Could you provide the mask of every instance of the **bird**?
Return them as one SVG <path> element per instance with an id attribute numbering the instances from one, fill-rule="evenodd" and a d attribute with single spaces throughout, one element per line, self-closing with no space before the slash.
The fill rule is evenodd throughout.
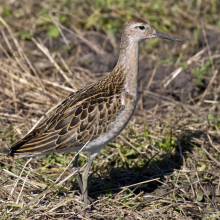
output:
<path id="1" fill-rule="evenodd" d="M 138 72 L 139 50 L 139 43 L 146 39 L 157 38 L 162 38 L 174 41 L 181 41 L 156 30 L 146 21 L 139 18 L 132 18 L 124 23 L 122 29 L 122 33 L 120 46 L 119 57 L 116 65 L 109 75 L 100 81 L 86 86 L 71 94 L 59 104 L 53 113 L 42 123 L 32 130 L 18 142 L 12 145 L 10 149 L 5 150 L 0 154 L 4 154 L 9 158 L 15 158 L 31 157 L 50 154 L 56 152 L 61 153 L 70 152 L 87 151 L 89 155 L 89 159 L 86 167 L 81 177 L 77 175 L 77 180 L 81 189 L 82 197 L 84 203 L 83 208 L 86 208 L 90 202 L 88 198 L 88 174 L 93 161 L 96 156 L 104 146 L 105 146 L 121 133 L 128 123 L 132 116 L 136 107 L 137 102 L 138 84 Z M 73 169 L 78 169 L 77 163 L 78 159 L 78 153 L 73 164 Z"/>

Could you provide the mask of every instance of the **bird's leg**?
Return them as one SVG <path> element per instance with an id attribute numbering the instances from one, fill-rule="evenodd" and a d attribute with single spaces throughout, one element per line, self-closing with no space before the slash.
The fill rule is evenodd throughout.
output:
<path id="1" fill-rule="evenodd" d="M 77 173 L 76 178 L 79 185 L 82 196 L 82 199 L 84 202 L 83 185 L 80 173 L 79 172 L 78 162 L 79 154 L 77 154 L 73 164 L 72 168 L 74 172 L 77 171 Z M 89 203 L 94 201 L 94 199 L 88 196 L 87 197 L 89 201 Z"/>
<path id="2" fill-rule="evenodd" d="M 80 188 L 82 194 L 83 192 L 83 186 L 80 174 L 79 172 L 78 163 L 79 154 L 77 154 L 73 164 L 72 168 L 74 172 L 77 171 L 77 175 L 76 178 Z"/>
<path id="3" fill-rule="evenodd" d="M 83 173 L 82 176 L 83 189 L 82 193 L 84 204 L 84 208 L 86 208 L 88 204 L 88 175 L 91 165 L 93 161 L 93 160 L 97 154 L 98 153 L 92 153 L 90 157 L 87 165 L 86 168 Z"/>

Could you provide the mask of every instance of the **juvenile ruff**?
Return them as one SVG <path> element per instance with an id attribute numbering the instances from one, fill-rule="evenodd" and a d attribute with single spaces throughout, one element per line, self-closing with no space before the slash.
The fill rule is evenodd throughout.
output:
<path id="1" fill-rule="evenodd" d="M 84 202 L 84 209 L 88 204 L 88 194 L 87 185 L 88 173 L 93 160 L 100 150 L 117 136 L 125 127 L 133 115 L 137 101 L 138 53 L 139 43 L 145 39 L 158 37 L 175 41 L 179 40 L 157 31 L 148 24 L 145 20 L 133 18 L 124 23 L 121 41 L 119 58 L 116 66 L 110 74 L 104 79 L 99 82 L 89 85 L 68 96 L 57 108 L 55 112 L 46 120 L 9 149 L 2 152 L 10 158 L 30 157 L 49 154 L 55 152 L 61 153 L 66 152 L 78 151 L 87 143 L 83 150 L 89 152 L 91 156 L 82 177 L 82 182 L 79 176 L 77 178 L 81 189 Z M 77 168 L 78 155 L 72 167 Z"/>

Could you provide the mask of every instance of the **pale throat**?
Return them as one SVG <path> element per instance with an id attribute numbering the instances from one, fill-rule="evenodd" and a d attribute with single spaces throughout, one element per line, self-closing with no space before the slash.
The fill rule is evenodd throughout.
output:
<path id="1" fill-rule="evenodd" d="M 135 97 L 137 96 L 137 86 L 138 66 L 138 59 L 139 59 L 138 55 L 139 47 L 139 43 L 135 41 L 131 38 L 130 39 L 127 37 L 123 36 L 122 39 L 120 47 L 120 51 L 119 58 L 117 65 L 118 67 L 123 69 L 126 75 L 126 79 L 125 90 Z"/>

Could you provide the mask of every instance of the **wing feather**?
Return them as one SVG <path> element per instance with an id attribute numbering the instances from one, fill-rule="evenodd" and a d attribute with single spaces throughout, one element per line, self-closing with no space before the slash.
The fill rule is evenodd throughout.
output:
<path id="1" fill-rule="evenodd" d="M 17 157 L 22 156 L 35 155 L 48 152 L 62 150 L 72 147 L 83 146 L 88 140 L 92 141 L 100 135 L 108 131 L 108 125 L 115 119 L 117 114 L 122 111 L 121 98 L 120 94 L 108 97 L 101 97 L 93 96 L 74 104 L 74 100 L 78 97 L 69 97 L 61 103 L 55 111 L 47 120 L 18 142 L 12 146 L 8 155 Z"/>

